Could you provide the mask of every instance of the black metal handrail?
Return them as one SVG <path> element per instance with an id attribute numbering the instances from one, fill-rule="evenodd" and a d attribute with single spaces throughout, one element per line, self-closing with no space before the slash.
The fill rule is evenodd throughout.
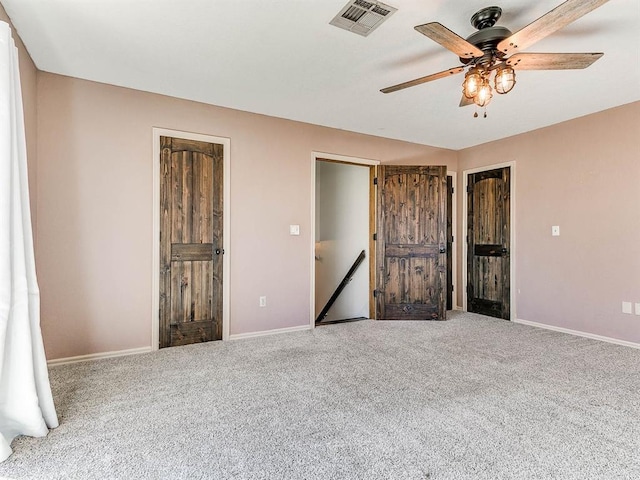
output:
<path id="1" fill-rule="evenodd" d="M 330 309 L 344 289 L 351 280 L 355 273 L 358 268 L 364 260 L 366 256 L 365 254 L 365 250 L 362 251 L 357 258 L 326 304 L 316 319 L 315 323 L 317 324 L 321 322 L 327 315 Z"/>

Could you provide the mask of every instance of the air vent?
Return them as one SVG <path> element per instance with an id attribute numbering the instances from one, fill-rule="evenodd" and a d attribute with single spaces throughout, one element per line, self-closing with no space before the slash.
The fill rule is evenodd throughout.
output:
<path id="1" fill-rule="evenodd" d="M 330 24 L 363 36 L 367 36 L 376 28 L 393 14 L 398 9 L 379 2 L 362 0 L 352 0 L 334 17 Z"/>

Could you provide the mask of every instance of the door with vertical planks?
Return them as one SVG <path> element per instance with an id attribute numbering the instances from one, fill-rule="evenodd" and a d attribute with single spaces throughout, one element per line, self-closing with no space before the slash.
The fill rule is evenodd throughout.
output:
<path id="1" fill-rule="evenodd" d="M 159 138 L 161 145 L 160 172 L 160 322 L 159 343 L 160 348 L 222 339 L 223 217 L 223 145 L 163 136 Z"/>
<path id="2" fill-rule="evenodd" d="M 468 175 L 467 200 L 467 249 L 467 311 L 510 320 L 510 166 L 497 169 L 475 173 Z"/>
<path id="3" fill-rule="evenodd" d="M 378 166 L 378 211 L 376 297 L 377 320 L 444 320 L 446 313 L 447 223 L 446 212 L 447 190 L 446 166 L 384 166 Z"/>
<path id="4" fill-rule="evenodd" d="M 454 241 L 453 231 L 454 227 L 453 222 L 453 197 L 454 193 L 453 180 L 452 176 L 447 175 L 447 201 L 446 212 L 447 230 L 446 234 L 447 242 L 447 262 L 446 289 L 446 310 L 453 310 L 454 301 L 453 298 L 454 274 L 452 266 L 453 264 L 453 239 Z"/>

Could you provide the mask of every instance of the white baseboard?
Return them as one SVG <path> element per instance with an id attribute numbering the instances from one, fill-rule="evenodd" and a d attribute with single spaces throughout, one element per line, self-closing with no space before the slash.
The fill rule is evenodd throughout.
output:
<path id="1" fill-rule="evenodd" d="M 640 344 L 636 343 L 604 336 L 589 333 L 540 323 L 521 319 L 516 319 L 512 322 L 526 325 L 564 333 L 591 339 L 624 346 L 632 348 L 640 349 Z"/>
<path id="2" fill-rule="evenodd" d="M 77 363 L 87 361 L 125 356 L 153 352 L 152 348 L 149 346 L 125 350 L 99 353 L 68 357 L 48 360 L 47 365 L 51 367 L 60 365 Z M 307 330 L 313 328 L 309 325 L 303 325 L 301 326 L 291 327 L 255 332 L 240 334 L 230 335 L 228 340 L 235 340 L 284 333 Z"/>
<path id="3" fill-rule="evenodd" d="M 264 336 L 285 333 L 308 330 L 313 328 L 309 325 L 303 325 L 301 326 L 290 327 L 268 330 L 264 331 L 252 332 L 240 334 L 233 334 L 229 336 L 229 340 L 237 340 Z"/>
<path id="4" fill-rule="evenodd" d="M 47 365 L 51 367 L 60 365 L 77 363 L 87 361 L 110 358 L 146 353 L 152 352 L 151 346 L 148 347 L 143 347 L 118 351 L 106 352 L 76 356 L 54 359 L 47 361 Z"/>

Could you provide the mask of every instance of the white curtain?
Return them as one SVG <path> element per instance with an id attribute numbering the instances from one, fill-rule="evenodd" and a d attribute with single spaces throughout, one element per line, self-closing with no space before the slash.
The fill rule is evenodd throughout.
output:
<path id="1" fill-rule="evenodd" d="M 22 99 L 18 63 L 18 55 L 8 23 L 0 22 L 0 461 L 5 460 L 12 452 L 10 444 L 17 435 L 42 436 L 48 434 L 48 428 L 56 428 L 58 422 L 52 398 L 40 326 L 39 291 L 36 279 L 28 189 L 26 151 Z"/>

